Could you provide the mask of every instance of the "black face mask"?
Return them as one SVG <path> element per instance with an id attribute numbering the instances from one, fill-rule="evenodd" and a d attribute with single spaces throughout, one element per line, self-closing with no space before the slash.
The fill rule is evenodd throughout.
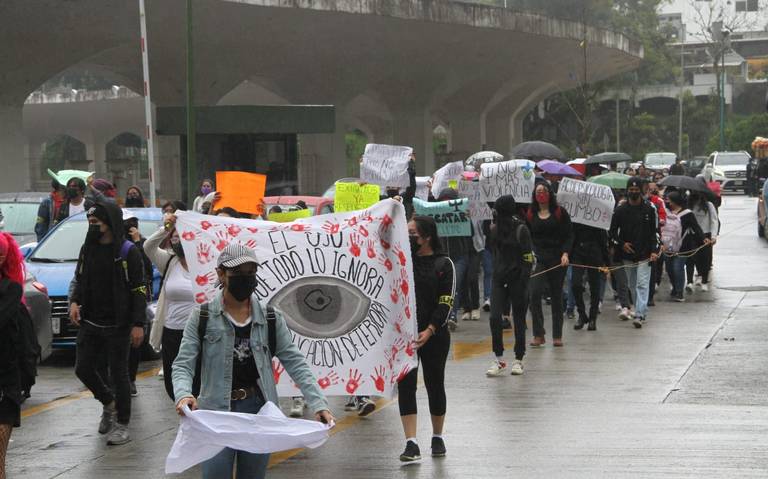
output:
<path id="1" fill-rule="evenodd" d="M 228 277 L 228 284 L 227 288 L 230 294 L 239 302 L 245 301 L 254 291 L 256 284 L 256 275 L 237 275 Z"/>
<path id="2" fill-rule="evenodd" d="M 86 243 L 94 243 L 98 242 L 103 235 L 103 231 L 102 233 L 99 225 L 91 224 L 93 225 L 89 225 L 88 230 L 86 236 Z"/>
<path id="3" fill-rule="evenodd" d="M 184 258 L 184 251 L 182 246 L 181 243 L 175 243 L 171 242 L 171 248 L 174 253 L 180 258 Z"/>
<path id="4" fill-rule="evenodd" d="M 409 236 L 409 240 L 412 254 L 416 255 L 419 250 L 420 250 L 421 246 L 418 242 L 418 236 Z"/>
<path id="5" fill-rule="evenodd" d="M 71 199 L 75 198 L 79 196 L 80 192 L 79 188 L 67 188 L 67 197 Z"/>
<path id="6" fill-rule="evenodd" d="M 391 189 L 386 190 L 386 192 L 387 198 L 393 198 L 399 195 L 399 190 Z"/>
<path id="7" fill-rule="evenodd" d="M 140 198 L 132 197 L 128 197 L 125 202 L 126 207 L 142 207 L 145 205 L 144 204 Z"/>
<path id="8" fill-rule="evenodd" d="M 630 192 L 628 195 L 629 199 L 633 201 L 637 201 L 640 197 L 642 195 L 638 192 Z"/>

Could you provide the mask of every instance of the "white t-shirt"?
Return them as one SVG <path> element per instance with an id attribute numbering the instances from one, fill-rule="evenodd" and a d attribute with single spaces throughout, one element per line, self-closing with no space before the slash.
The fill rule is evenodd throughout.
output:
<path id="1" fill-rule="evenodd" d="M 85 200 L 83 200 L 79 205 L 75 205 L 71 203 L 69 205 L 69 215 L 70 217 L 77 214 L 82 212 L 85 211 Z"/>
<path id="2" fill-rule="evenodd" d="M 196 305 L 194 298 L 192 283 L 192 275 L 182 267 L 181 263 L 175 263 L 169 272 L 164 282 L 166 314 L 165 323 L 166 328 L 177 330 L 183 330 L 189 317 Z"/>

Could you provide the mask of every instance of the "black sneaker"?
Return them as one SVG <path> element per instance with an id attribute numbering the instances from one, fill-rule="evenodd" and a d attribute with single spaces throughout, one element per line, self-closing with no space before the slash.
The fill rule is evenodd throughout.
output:
<path id="1" fill-rule="evenodd" d="M 138 393 L 135 382 L 131 382 L 130 385 L 130 392 L 132 397 L 137 397 L 138 395 Z"/>
<path id="2" fill-rule="evenodd" d="M 418 445 L 412 441 L 408 441 L 405 448 L 404 452 L 400 456 L 400 462 L 411 462 L 421 460 L 420 450 Z"/>
<path id="3" fill-rule="evenodd" d="M 369 398 L 371 397 L 364 396 L 359 398 L 357 412 L 358 410 L 358 416 L 363 417 L 367 416 L 373 412 L 376 408 L 376 403 Z"/>
<path id="4" fill-rule="evenodd" d="M 433 437 L 431 443 L 432 457 L 446 457 L 446 449 L 445 444 L 442 438 L 438 437 Z"/>
<path id="5" fill-rule="evenodd" d="M 580 330 L 586 325 L 588 321 L 585 317 L 579 315 L 579 319 L 577 321 L 574 325 L 574 329 L 576 330 Z"/>

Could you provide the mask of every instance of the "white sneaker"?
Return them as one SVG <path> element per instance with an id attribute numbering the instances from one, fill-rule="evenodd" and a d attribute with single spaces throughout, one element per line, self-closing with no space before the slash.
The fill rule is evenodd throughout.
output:
<path id="1" fill-rule="evenodd" d="M 601 313 L 602 313 L 603 302 L 601 300 L 598 304 L 598 312 Z"/>
<path id="2" fill-rule="evenodd" d="M 476 321 L 480 319 L 480 310 L 478 309 L 474 309 L 473 311 L 472 309 L 470 316 L 471 320 Z"/>
<path id="3" fill-rule="evenodd" d="M 694 284 L 692 283 L 687 283 L 685 287 L 685 291 L 689 293 L 693 293 L 694 291 Z"/>
<path id="4" fill-rule="evenodd" d="M 485 300 L 482 307 L 484 311 L 489 312 L 490 310 L 490 299 L 485 299 Z"/>
<path id="5" fill-rule="evenodd" d="M 354 396 L 350 396 L 347 402 L 344 407 L 345 411 L 353 411 L 357 410 L 357 404 L 356 397 Z"/>
<path id="6" fill-rule="evenodd" d="M 695 286 L 700 287 L 702 285 L 702 281 L 701 277 L 696 277 L 695 282 Z"/>
<path id="7" fill-rule="evenodd" d="M 486 372 L 486 377 L 496 377 L 501 376 L 505 374 L 507 369 L 507 365 L 505 361 L 501 360 L 494 360 L 489 368 Z"/>
<path id="8" fill-rule="evenodd" d="M 296 418 L 302 417 L 304 414 L 304 408 L 305 406 L 304 399 L 300 397 L 293 398 L 293 403 L 290 412 L 290 416 Z"/>
<path id="9" fill-rule="evenodd" d="M 620 304 L 621 303 L 616 303 L 615 306 L 616 311 L 618 312 L 622 310 L 622 308 Z"/>
<path id="10" fill-rule="evenodd" d="M 454 319 L 448 319 L 447 321 L 447 325 L 450 331 L 455 331 L 457 328 L 457 321 Z"/>
<path id="11" fill-rule="evenodd" d="M 626 321 L 632 319 L 633 315 L 632 314 L 628 308 L 622 308 L 620 314 L 619 312 L 619 317 L 622 321 Z"/>
<path id="12" fill-rule="evenodd" d="M 470 313 L 471 312 L 465 311 L 461 314 L 460 318 L 462 321 L 466 321 L 470 319 Z"/>
<path id="13" fill-rule="evenodd" d="M 702 283 L 700 286 L 701 291 L 704 292 L 708 292 L 709 290 L 709 285 L 706 283 Z"/>
<path id="14" fill-rule="evenodd" d="M 523 373 L 523 365 L 522 360 L 515 359 L 512 363 L 510 369 L 510 374 L 513 375 L 522 375 Z"/>

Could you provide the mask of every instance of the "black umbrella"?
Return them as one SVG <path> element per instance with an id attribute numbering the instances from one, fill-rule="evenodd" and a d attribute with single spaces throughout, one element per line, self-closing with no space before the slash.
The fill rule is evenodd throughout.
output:
<path id="1" fill-rule="evenodd" d="M 664 178 L 658 183 L 659 185 L 675 187 L 681 189 L 685 189 L 693 191 L 710 192 L 709 188 L 702 178 L 695 178 L 683 175 L 671 175 Z"/>
<path id="2" fill-rule="evenodd" d="M 520 144 L 513 148 L 511 152 L 512 158 L 543 159 L 565 160 L 566 158 L 565 154 L 556 146 L 550 143 L 541 141 L 528 141 Z"/>
<path id="3" fill-rule="evenodd" d="M 593 155 L 587 158 L 587 159 L 584 163 L 585 165 L 594 164 L 608 163 L 631 162 L 633 157 L 625 153 L 617 152 L 605 152 L 599 154 Z"/>

